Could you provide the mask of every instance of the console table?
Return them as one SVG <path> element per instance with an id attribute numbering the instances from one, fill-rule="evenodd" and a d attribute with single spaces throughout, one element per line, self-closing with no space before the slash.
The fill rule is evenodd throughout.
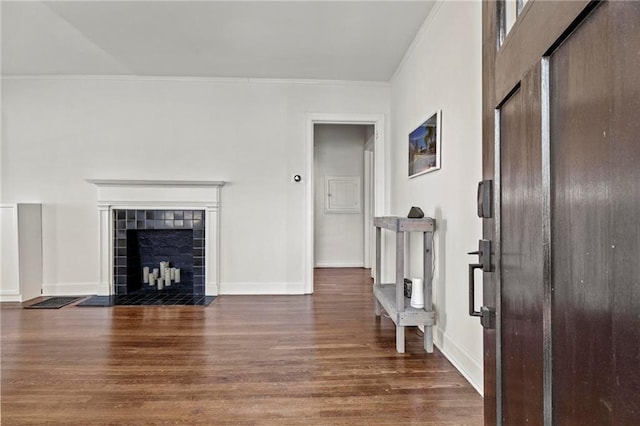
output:
<path id="1" fill-rule="evenodd" d="M 400 217 L 376 217 L 373 222 L 376 229 L 376 262 L 375 281 L 373 287 L 375 298 L 375 314 L 378 318 L 381 314 L 381 307 L 385 310 L 396 325 L 396 348 L 399 353 L 405 352 L 404 326 L 424 326 L 424 349 L 429 353 L 433 353 L 433 326 L 435 322 L 435 314 L 432 301 L 432 277 L 433 234 L 435 227 L 435 220 L 431 218 L 412 219 Z M 405 236 L 406 232 L 421 232 L 423 237 L 423 274 L 424 296 L 424 308 L 414 308 L 410 306 L 410 299 L 404 297 Z M 395 283 L 381 283 L 381 232 L 383 228 L 395 233 L 396 258 L 395 263 Z"/>

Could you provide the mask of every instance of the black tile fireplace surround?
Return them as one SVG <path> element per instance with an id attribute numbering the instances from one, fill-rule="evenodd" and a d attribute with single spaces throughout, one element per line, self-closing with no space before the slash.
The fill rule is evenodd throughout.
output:
<path id="1" fill-rule="evenodd" d="M 153 287 L 143 284 L 142 267 L 149 266 L 151 270 L 158 267 L 160 261 L 171 261 L 171 265 L 181 269 L 181 282 L 161 290 L 165 292 L 205 295 L 204 273 L 205 267 L 205 210 L 131 210 L 117 209 L 113 211 L 114 235 L 114 288 L 116 296 L 148 291 L 160 291 Z"/>

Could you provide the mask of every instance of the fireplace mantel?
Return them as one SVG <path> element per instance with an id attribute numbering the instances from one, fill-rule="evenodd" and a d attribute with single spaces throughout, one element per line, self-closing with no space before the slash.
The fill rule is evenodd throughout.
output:
<path id="1" fill-rule="evenodd" d="M 176 180 L 134 180 L 112 179 L 87 179 L 86 181 L 100 187 L 123 187 L 130 186 L 153 187 L 157 186 L 168 187 L 176 186 L 181 187 L 220 187 L 225 185 L 226 181 L 198 181 Z"/>
<path id="2" fill-rule="evenodd" d="M 205 295 L 217 295 L 219 283 L 219 225 L 220 189 L 225 185 L 226 181 L 164 180 L 89 179 L 85 179 L 88 183 L 93 184 L 98 188 L 97 204 L 100 218 L 100 286 L 97 294 L 104 295 L 114 294 L 113 277 L 113 209 L 135 209 L 139 210 L 162 209 L 203 209 L 206 215 L 205 226 L 206 245 L 205 276 Z"/>

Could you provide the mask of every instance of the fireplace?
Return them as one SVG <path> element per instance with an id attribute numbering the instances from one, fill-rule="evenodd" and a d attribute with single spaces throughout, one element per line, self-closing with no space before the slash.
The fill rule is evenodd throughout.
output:
<path id="1" fill-rule="evenodd" d="M 219 231 L 220 190 L 225 183 L 221 181 L 187 181 L 91 179 L 86 181 L 98 187 L 99 236 L 100 240 L 100 281 L 96 290 L 97 295 L 121 295 L 144 290 L 159 291 L 144 286 L 144 277 L 140 278 L 144 267 L 159 268 L 159 260 L 170 262 L 170 266 L 180 268 L 180 283 L 174 281 L 168 290 L 189 292 L 211 296 L 218 295 L 219 275 L 219 254 L 220 250 Z"/>
<path id="2" fill-rule="evenodd" d="M 156 209 L 136 210 L 114 209 L 113 213 L 114 245 L 113 257 L 114 271 L 114 294 L 121 295 L 144 291 L 158 291 L 204 295 L 205 291 L 204 279 L 206 242 L 205 237 L 205 210 L 160 210 Z M 160 262 L 168 262 L 168 267 L 179 270 L 179 279 L 164 278 L 164 271 L 160 272 Z M 143 273 L 144 268 L 152 272 L 155 268 L 163 277 L 162 285 L 158 285 L 156 276 L 151 280 Z"/>

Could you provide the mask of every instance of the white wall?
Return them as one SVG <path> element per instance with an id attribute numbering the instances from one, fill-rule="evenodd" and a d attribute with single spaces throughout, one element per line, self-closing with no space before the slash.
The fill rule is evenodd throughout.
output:
<path id="1" fill-rule="evenodd" d="M 314 246 L 315 267 L 362 267 L 364 263 L 364 226 L 363 199 L 364 177 L 364 146 L 367 139 L 366 129 L 373 126 L 329 124 L 316 124 L 314 130 L 315 194 L 315 208 L 314 219 L 315 223 Z M 360 204 L 361 208 L 359 213 L 325 213 L 326 178 L 329 176 L 352 177 L 358 176 L 360 180 Z"/>
<path id="2" fill-rule="evenodd" d="M 303 262 L 305 226 L 305 183 L 293 183 L 291 177 L 295 172 L 307 177 L 312 171 L 305 167 L 305 117 L 307 113 L 388 114 L 389 85 L 328 82 L 295 82 L 211 79 L 101 78 L 44 78 L 4 78 L 2 96 L 2 203 L 43 202 L 43 237 L 44 287 L 46 293 L 82 294 L 94 292 L 98 281 L 98 231 L 97 188 L 83 180 L 89 178 L 225 180 L 229 182 L 221 192 L 221 292 L 226 293 L 304 293 Z"/>
<path id="3" fill-rule="evenodd" d="M 475 201 L 477 181 L 481 180 L 481 2 L 455 2 L 441 1 L 435 5 L 419 36 L 392 80 L 391 97 L 391 167 L 392 171 L 391 212 L 397 215 L 406 215 L 412 205 L 420 206 L 427 216 L 436 218 L 437 231 L 435 235 L 436 267 L 435 274 L 435 301 L 437 313 L 436 343 L 443 352 L 467 377 L 478 390 L 482 389 L 482 333 L 478 319 L 469 317 L 467 310 L 467 264 L 478 259 L 466 255 L 468 251 L 477 249 L 477 242 L 481 235 L 481 220 L 476 217 Z M 411 179 L 407 178 L 408 134 L 438 109 L 442 109 L 442 145 L 441 170 Z M 411 275 L 421 274 L 420 245 L 415 237 L 412 242 Z"/>

